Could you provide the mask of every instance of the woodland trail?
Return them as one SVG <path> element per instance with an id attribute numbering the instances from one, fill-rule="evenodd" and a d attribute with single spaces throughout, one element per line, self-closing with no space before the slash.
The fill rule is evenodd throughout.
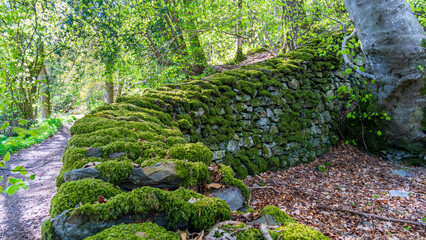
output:
<path id="1" fill-rule="evenodd" d="M 12 156 L 11 160 L 7 164 L 9 170 L 19 165 L 23 165 L 28 170 L 28 174 L 24 177 L 24 181 L 29 183 L 29 188 L 25 190 L 20 190 L 15 194 L 11 196 L 7 195 L 0 195 L 0 240 L 13 240 L 40 239 L 40 229 L 42 222 L 49 218 L 49 213 L 50 201 L 56 192 L 55 179 L 62 165 L 61 159 L 70 138 L 69 126 L 64 126 L 54 135 L 41 143 L 34 145 L 27 149 L 23 149 Z M 8 177 L 10 174 L 15 175 L 9 172 L 0 172 L 0 176 Z M 36 178 L 32 181 L 27 179 L 30 174 L 35 174 Z"/>

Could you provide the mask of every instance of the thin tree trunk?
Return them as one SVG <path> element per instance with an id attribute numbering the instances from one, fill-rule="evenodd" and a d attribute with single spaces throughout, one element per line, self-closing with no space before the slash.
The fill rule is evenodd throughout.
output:
<path id="1" fill-rule="evenodd" d="M 239 36 L 237 36 L 236 41 L 236 49 L 235 62 L 238 63 L 244 60 L 244 58 L 242 48 L 242 41 L 243 39 Z M 238 15 L 239 13 L 238 19 L 236 25 L 236 34 L 240 34 L 241 27 L 242 23 L 242 8 L 243 0 L 238 0 L 238 5 L 237 3 L 238 11 Z"/>
<path id="2" fill-rule="evenodd" d="M 112 74 L 109 74 L 109 77 L 105 80 L 106 94 L 106 103 L 108 104 L 112 104 L 114 101 L 114 84 L 112 78 Z"/>
<path id="3" fill-rule="evenodd" d="M 47 74 L 47 73 L 44 62 L 43 64 L 42 62 L 42 66 L 39 74 L 37 79 L 41 82 L 40 85 L 40 95 L 41 95 L 40 99 L 42 107 L 41 108 L 41 116 L 44 120 L 50 117 L 51 113 L 50 92 L 50 80 Z"/>
<path id="4" fill-rule="evenodd" d="M 122 97 L 122 92 L 124 85 L 122 81 L 121 80 L 118 84 L 116 98 L 120 97 L 121 95 Z"/>
<path id="5" fill-rule="evenodd" d="M 408 3 L 403 0 L 343 0 L 354 24 L 361 43 L 361 47 L 367 61 L 368 68 L 375 76 L 378 90 L 377 94 L 380 103 L 391 119 L 386 131 L 387 138 L 390 144 L 416 152 L 426 153 L 426 136 L 422 128 L 421 123 L 426 113 L 426 98 L 419 93 L 424 86 L 424 73 L 421 69 L 426 67 L 426 46 L 422 46 L 422 42 L 426 45 L 426 36 L 424 30 L 414 15 Z"/>

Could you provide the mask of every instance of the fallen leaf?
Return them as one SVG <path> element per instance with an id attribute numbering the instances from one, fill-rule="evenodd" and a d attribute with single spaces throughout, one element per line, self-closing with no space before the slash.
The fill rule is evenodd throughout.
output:
<path id="1" fill-rule="evenodd" d="M 225 186 L 218 183 L 209 183 L 211 184 L 207 184 L 206 187 L 208 189 L 213 189 L 211 188 L 217 189 L 222 188 Z"/>
<path id="2" fill-rule="evenodd" d="M 100 195 L 98 197 L 98 202 L 101 203 L 107 203 L 107 199 L 103 197 Z"/>

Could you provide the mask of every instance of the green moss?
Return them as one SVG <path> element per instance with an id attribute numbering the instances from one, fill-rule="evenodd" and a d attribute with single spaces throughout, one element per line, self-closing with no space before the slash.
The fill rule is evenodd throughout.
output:
<path id="1" fill-rule="evenodd" d="M 127 193 L 120 194 L 110 199 L 107 203 L 99 204 L 86 204 L 74 210 L 73 214 L 90 216 L 93 221 L 105 221 L 119 218 L 120 216 L 136 214 L 163 213 L 167 214 L 167 229 L 175 229 L 177 223 L 186 223 L 190 229 L 197 230 L 201 230 L 214 224 L 220 220 L 227 220 L 231 218 L 231 213 L 225 201 L 217 198 L 209 198 L 205 196 L 186 189 L 179 189 L 171 192 L 149 187 L 143 187 Z M 195 198 L 195 202 L 188 201 Z"/>
<path id="2" fill-rule="evenodd" d="M 219 164 L 220 168 L 220 170 L 219 172 L 223 174 L 221 181 L 223 184 L 231 186 L 234 186 L 240 189 L 244 196 L 246 201 L 249 199 L 250 195 L 249 190 L 241 180 L 235 178 L 234 175 L 234 171 L 230 167 L 223 164 Z"/>
<path id="3" fill-rule="evenodd" d="M 288 215 L 277 207 L 268 205 L 263 208 L 262 215 L 271 215 L 273 216 L 275 221 L 280 223 L 283 224 L 296 223 L 296 220 Z"/>
<path id="4" fill-rule="evenodd" d="M 213 154 L 210 149 L 200 142 L 196 143 L 180 144 L 173 145 L 175 146 L 170 147 L 167 153 L 174 158 L 183 160 L 184 159 L 185 159 L 192 162 L 201 162 L 207 165 L 210 165 L 212 161 Z"/>
<path id="5" fill-rule="evenodd" d="M 41 230 L 41 236 L 43 240 L 54 240 L 58 238 L 56 236 L 54 230 L 52 226 L 52 223 L 50 222 L 51 218 L 50 218 L 46 220 L 42 223 Z"/>
<path id="6" fill-rule="evenodd" d="M 117 141 L 107 145 L 102 148 L 102 156 L 107 159 L 109 155 L 113 153 L 117 153 L 124 152 L 128 158 L 133 160 L 138 159 L 147 159 L 157 157 L 164 157 L 166 154 L 166 147 L 163 141 L 147 142 L 131 142 Z"/>
<path id="7" fill-rule="evenodd" d="M 291 223 L 280 227 L 274 230 L 268 230 L 271 235 L 272 239 L 278 239 L 279 236 L 281 236 L 281 239 L 290 240 L 328 240 L 329 238 L 324 235 L 320 232 L 314 229 L 308 227 L 302 224 L 296 223 Z M 261 234 L 260 230 L 254 228 L 250 228 L 246 230 L 240 231 L 236 230 L 241 229 L 248 227 L 244 224 L 237 224 L 232 226 L 226 225 L 222 227 L 226 232 L 230 233 L 236 231 L 237 233 L 233 235 L 238 240 L 260 240 L 264 239 L 263 235 Z"/>
<path id="8" fill-rule="evenodd" d="M 107 199 L 121 193 L 122 191 L 117 189 L 111 184 L 98 179 L 85 179 L 76 181 L 68 182 L 61 185 L 58 189 L 56 195 L 52 198 L 50 212 L 51 217 L 55 217 L 64 211 L 64 210 L 71 209 L 80 204 L 84 204 L 93 203 L 97 200 L 99 195 Z"/>
<path id="9" fill-rule="evenodd" d="M 99 170 L 101 177 L 105 179 L 109 182 L 115 185 L 116 185 L 120 183 L 129 177 L 133 168 L 133 167 L 130 161 L 107 161 L 103 163 L 95 166 L 95 168 Z"/>
<path id="10" fill-rule="evenodd" d="M 168 231 L 164 228 L 159 226 L 154 223 L 150 222 L 143 222 L 145 223 L 125 224 L 116 225 L 101 232 L 93 236 L 87 238 L 84 240 L 112 240 L 116 239 L 135 240 L 148 239 L 181 240 L 178 234 L 174 232 Z"/>

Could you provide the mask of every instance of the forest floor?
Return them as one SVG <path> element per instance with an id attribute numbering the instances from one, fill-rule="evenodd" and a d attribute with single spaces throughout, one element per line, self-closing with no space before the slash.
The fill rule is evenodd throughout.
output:
<path id="1" fill-rule="evenodd" d="M 28 175 L 35 174 L 36 178 L 32 181 L 28 180 L 28 176 L 23 179 L 30 184 L 28 190 L 20 190 L 12 196 L 0 194 L 0 240 L 21 240 L 32 239 L 30 240 L 40 239 L 40 229 L 42 222 L 49 218 L 49 213 L 50 201 L 56 192 L 55 180 L 59 172 L 62 165 L 61 159 L 70 138 L 69 125 L 59 129 L 57 133 L 43 142 L 22 150 L 13 155 L 11 159 L 6 165 L 10 170 L 19 165 L 23 165 L 28 171 Z M 2 171 L 0 175 L 5 177 L 9 176 L 10 172 Z"/>
<path id="2" fill-rule="evenodd" d="M 268 172 L 246 178 L 244 181 L 252 190 L 250 205 L 256 209 L 260 209 L 267 205 L 276 205 L 300 222 L 317 229 L 333 239 L 382 239 L 415 240 L 426 239 L 426 225 L 420 226 L 392 221 L 390 219 L 395 219 L 411 221 L 420 224 L 425 224 L 426 218 L 426 167 L 409 167 L 392 163 L 374 155 L 370 155 L 352 146 L 341 144 L 312 162 L 276 172 Z M 382 221 L 375 216 L 361 215 L 364 213 L 377 215 L 388 219 Z M 318 169 L 319 164 L 323 166 L 322 171 Z M 400 196 L 390 196 L 395 194 Z M 402 191 L 397 192 L 391 190 Z"/>
<path id="3" fill-rule="evenodd" d="M 241 68 L 239 67 L 249 65 L 264 61 L 266 60 L 274 57 L 271 53 L 267 52 L 262 52 L 260 53 L 254 54 L 246 56 L 246 59 L 243 61 L 237 64 L 233 65 L 218 65 L 212 66 L 217 72 L 221 72 L 227 70 L 231 70 Z"/>

